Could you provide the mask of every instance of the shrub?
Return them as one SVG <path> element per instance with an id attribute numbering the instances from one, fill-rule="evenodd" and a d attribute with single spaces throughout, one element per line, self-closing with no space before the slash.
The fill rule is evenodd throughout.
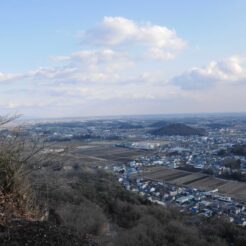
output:
<path id="1" fill-rule="evenodd" d="M 30 173 L 34 170 L 38 168 L 46 158 L 41 153 L 44 147 L 43 142 L 39 139 L 27 134 L 19 127 L 13 126 L 12 121 L 17 117 L 0 117 L 0 189 L 5 193 L 10 193 L 14 195 L 17 199 L 20 204 L 24 205 L 24 204 L 30 208 L 35 208 L 35 196 L 32 188 L 28 178 Z"/>

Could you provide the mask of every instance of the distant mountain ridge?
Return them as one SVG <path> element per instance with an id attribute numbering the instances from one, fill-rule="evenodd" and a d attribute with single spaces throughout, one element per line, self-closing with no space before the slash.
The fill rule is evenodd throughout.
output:
<path id="1" fill-rule="evenodd" d="M 164 135 L 171 136 L 173 135 L 188 136 L 196 135 L 201 136 L 205 136 L 206 134 L 206 133 L 205 129 L 201 128 L 194 128 L 184 124 L 180 123 L 172 123 L 174 124 L 169 124 L 160 128 L 154 130 L 150 132 L 152 135 L 161 136 L 166 136 Z"/>

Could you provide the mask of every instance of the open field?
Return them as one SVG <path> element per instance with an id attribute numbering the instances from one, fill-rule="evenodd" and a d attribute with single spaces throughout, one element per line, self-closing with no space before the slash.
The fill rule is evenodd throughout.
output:
<path id="1" fill-rule="evenodd" d="M 74 141 L 54 144 L 56 148 L 63 148 L 66 150 L 62 154 L 64 158 L 69 158 L 73 160 L 82 164 L 94 166 L 101 165 L 109 165 L 117 163 L 125 163 L 140 156 L 152 153 L 149 151 L 147 152 L 143 150 L 131 149 L 120 147 L 116 147 L 117 141 L 100 141 L 92 141 L 88 142 L 84 141 Z"/>
<path id="2" fill-rule="evenodd" d="M 150 167 L 145 169 L 141 175 L 142 178 L 160 181 L 163 181 L 178 185 L 185 186 L 209 191 L 210 190 L 218 189 L 220 194 L 227 195 L 240 200 L 246 201 L 246 182 L 241 182 L 216 178 L 202 173 L 194 173 L 186 171 L 168 168 L 166 167 Z"/>

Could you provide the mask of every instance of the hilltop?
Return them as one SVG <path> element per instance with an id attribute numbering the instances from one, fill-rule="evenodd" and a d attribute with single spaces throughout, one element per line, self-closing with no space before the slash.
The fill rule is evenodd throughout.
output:
<path id="1" fill-rule="evenodd" d="M 174 135 L 187 136 L 196 135 L 200 136 L 204 136 L 206 135 L 206 131 L 204 129 L 200 128 L 194 128 L 184 124 L 180 123 L 172 123 L 174 124 L 169 124 L 160 128 L 156 129 L 151 131 L 151 134 L 158 136 L 163 136 L 165 135 L 170 136 Z"/>

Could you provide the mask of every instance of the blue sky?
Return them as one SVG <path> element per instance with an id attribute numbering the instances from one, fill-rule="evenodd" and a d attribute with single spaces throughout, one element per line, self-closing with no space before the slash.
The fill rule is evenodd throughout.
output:
<path id="1" fill-rule="evenodd" d="M 244 111 L 246 100 L 242 98 L 246 91 L 246 68 L 245 64 L 246 52 L 245 44 L 246 40 L 246 1 L 212 0 L 202 1 L 190 0 L 184 1 L 172 0 L 133 0 L 120 1 L 106 0 L 81 1 L 77 0 L 9 0 L 0 2 L 0 112 L 7 113 L 18 112 L 30 117 L 51 117 L 97 115 L 167 113 Z"/>

